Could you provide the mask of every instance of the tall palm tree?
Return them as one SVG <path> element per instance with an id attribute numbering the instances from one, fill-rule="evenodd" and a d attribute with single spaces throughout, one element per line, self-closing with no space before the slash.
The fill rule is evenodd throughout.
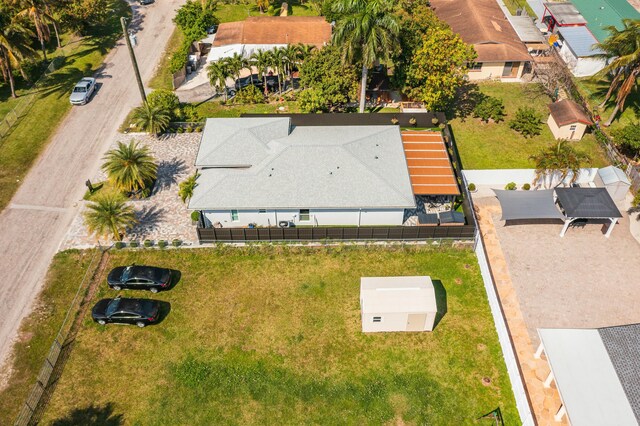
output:
<path id="1" fill-rule="evenodd" d="M 45 42 L 50 40 L 50 30 L 47 21 L 54 21 L 54 18 L 46 11 L 48 10 L 40 0 L 21 0 L 20 3 L 24 9 L 19 12 L 17 16 L 26 16 L 32 21 L 35 28 L 37 37 L 40 42 L 43 54 L 44 60 L 47 61 Z"/>
<path id="2" fill-rule="evenodd" d="M 0 69 L 5 79 L 9 81 L 11 96 L 16 99 L 15 86 L 15 82 L 12 71 L 14 66 L 19 67 L 22 60 L 33 55 L 35 51 L 30 46 L 33 33 L 21 24 L 20 20 L 12 18 L 7 9 L 0 8 Z"/>
<path id="3" fill-rule="evenodd" d="M 619 111 L 623 111 L 626 99 L 636 85 L 640 74 L 640 19 L 623 19 L 624 30 L 619 30 L 613 26 L 606 27 L 610 34 L 604 42 L 596 45 L 606 53 L 600 56 L 613 60 L 600 72 L 600 76 L 609 75 L 613 76 L 609 89 L 600 107 L 603 108 L 615 91 L 616 95 L 616 105 L 611 115 L 603 125 L 610 126 Z"/>
<path id="4" fill-rule="evenodd" d="M 555 176 L 560 175 L 557 186 L 560 186 L 571 171 L 572 177 L 569 183 L 574 183 L 578 178 L 582 167 L 589 164 L 591 160 L 588 154 L 577 150 L 566 140 L 560 140 L 557 144 L 549 146 L 538 153 L 528 157 L 535 162 L 535 183 L 541 183 L 547 188 L 547 181 L 551 185 Z"/>
<path id="5" fill-rule="evenodd" d="M 292 79 L 292 75 L 293 67 L 299 63 L 300 53 L 298 46 L 299 45 L 291 44 L 284 47 L 285 67 L 285 72 L 287 75 L 288 79 Z"/>
<path id="6" fill-rule="evenodd" d="M 227 100 L 227 85 L 226 80 L 232 76 L 232 74 L 228 65 L 225 60 L 217 60 L 219 61 L 214 61 L 209 64 L 207 70 L 207 74 L 211 85 L 218 91 L 222 91 L 224 95 L 225 103 Z"/>
<path id="7" fill-rule="evenodd" d="M 267 93 L 267 83 L 266 78 L 268 70 L 271 60 L 269 51 L 265 50 L 258 50 L 252 53 L 250 58 L 251 64 L 257 68 L 259 75 L 262 75 L 263 79 L 264 86 L 264 90 L 265 96 Z"/>
<path id="8" fill-rule="evenodd" d="M 250 67 L 249 60 L 241 54 L 235 53 L 230 57 L 224 58 L 223 60 L 233 76 L 234 76 L 236 80 L 240 78 L 240 75 L 243 69 Z"/>
<path id="9" fill-rule="evenodd" d="M 283 72 L 284 65 L 287 59 L 286 56 L 286 49 L 282 47 L 276 47 L 270 51 L 270 59 L 271 65 L 276 71 L 278 79 L 279 93 L 283 92 L 282 91 L 282 80 L 280 76 L 282 70 Z"/>
<path id="10" fill-rule="evenodd" d="M 400 27 L 399 20 L 393 12 L 394 4 L 391 0 L 337 0 L 333 5 L 333 11 L 341 16 L 336 25 L 333 35 L 333 42 L 341 49 L 344 62 L 353 64 L 360 63 L 362 67 L 360 102 L 360 113 L 364 113 L 368 69 L 376 64 L 376 60 L 388 61 L 394 49 Z"/>
<path id="11" fill-rule="evenodd" d="M 140 128 L 151 134 L 158 134 L 166 129 L 170 122 L 171 116 L 171 112 L 166 110 L 162 105 L 149 104 L 147 101 L 142 106 L 135 108 L 132 117 L 135 125 Z"/>
<path id="12" fill-rule="evenodd" d="M 138 142 L 132 140 L 128 145 L 118 141 L 118 147 L 107 152 L 104 157 L 105 162 L 102 166 L 102 170 L 107 174 L 109 181 L 113 183 L 115 187 L 122 191 L 131 193 L 144 188 L 156 179 L 157 173 L 157 165 L 147 146 L 139 146 Z"/>
<path id="13" fill-rule="evenodd" d="M 98 195 L 93 201 L 86 206 L 88 210 L 83 213 L 85 223 L 90 233 L 96 235 L 97 237 L 112 234 L 115 241 L 121 241 L 121 234 L 134 225 L 137 221 L 133 207 L 127 204 L 125 199 L 122 195 L 115 192 L 106 192 L 108 193 Z"/>
<path id="14" fill-rule="evenodd" d="M 197 180 L 200 175 L 198 171 L 196 171 L 195 174 L 189 177 L 185 180 L 179 184 L 179 190 L 178 194 L 183 202 L 184 204 L 188 200 L 192 198 L 194 190 L 197 185 Z"/>

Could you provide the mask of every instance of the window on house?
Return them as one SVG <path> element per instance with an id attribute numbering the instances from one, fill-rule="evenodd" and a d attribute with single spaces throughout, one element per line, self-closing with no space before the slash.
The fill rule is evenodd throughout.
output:
<path id="1" fill-rule="evenodd" d="M 373 322 L 375 323 L 379 323 L 382 322 L 382 317 L 380 316 L 374 316 L 373 318 Z"/>
<path id="2" fill-rule="evenodd" d="M 570 128 L 571 132 L 572 131 L 576 130 L 577 126 L 578 125 L 571 125 Z"/>
<path id="3" fill-rule="evenodd" d="M 482 63 L 473 63 L 472 65 L 471 63 L 468 69 L 470 70 L 468 71 L 481 71 L 482 67 Z"/>
<path id="4" fill-rule="evenodd" d="M 299 210 L 299 220 L 302 221 L 309 221 L 310 219 L 310 210 L 308 209 L 303 209 Z"/>
<path id="5" fill-rule="evenodd" d="M 266 213 L 266 209 L 259 209 L 259 213 Z"/>
<path id="6" fill-rule="evenodd" d="M 231 210 L 231 220 L 234 221 L 238 221 L 239 219 L 238 210 Z"/>

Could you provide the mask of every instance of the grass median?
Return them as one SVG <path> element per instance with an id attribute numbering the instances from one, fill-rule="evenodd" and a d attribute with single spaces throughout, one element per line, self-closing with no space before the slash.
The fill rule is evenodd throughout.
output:
<path id="1" fill-rule="evenodd" d="M 121 28 L 119 18 L 123 16 L 130 16 L 131 10 L 126 2 L 119 0 L 113 0 L 110 5 L 113 11 L 104 25 L 91 29 L 91 34 L 70 44 L 65 47 L 65 58 L 58 70 L 47 76 L 29 111 L 6 138 L 0 142 L 0 211 L 6 207 L 33 163 L 45 147 L 71 107 L 68 97 L 71 90 L 77 81 L 84 76 L 93 74 L 99 68 L 107 54 L 121 36 Z"/>
<path id="2" fill-rule="evenodd" d="M 469 424 L 482 415 L 500 406 L 508 424 L 519 422 L 510 385 L 473 251 L 448 247 L 401 247 L 385 248 L 344 246 L 329 248 L 275 246 L 236 248 L 119 251 L 111 254 L 109 267 L 130 263 L 160 265 L 180 271 L 180 278 L 173 289 L 152 297 L 170 303 L 170 311 L 161 323 L 142 329 L 135 327 L 99 326 L 86 317 L 42 423 L 85 424 L 96 417 L 131 424 L 215 424 L 239 422 L 245 424 L 375 424 L 392 423 L 429 424 Z M 362 334 L 359 305 L 359 277 L 395 275 L 429 275 L 436 281 L 440 305 L 448 308 L 433 332 Z M 116 295 L 103 284 L 95 299 Z M 124 291 L 130 297 L 151 297 L 146 293 Z"/>

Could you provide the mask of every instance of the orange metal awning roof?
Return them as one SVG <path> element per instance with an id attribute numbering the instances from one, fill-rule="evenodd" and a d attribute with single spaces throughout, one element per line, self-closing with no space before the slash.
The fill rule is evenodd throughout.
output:
<path id="1" fill-rule="evenodd" d="M 437 132 L 421 131 L 402 131 L 402 139 L 414 195 L 459 195 L 459 190 L 455 175 L 448 156 L 447 149 L 441 134 Z"/>

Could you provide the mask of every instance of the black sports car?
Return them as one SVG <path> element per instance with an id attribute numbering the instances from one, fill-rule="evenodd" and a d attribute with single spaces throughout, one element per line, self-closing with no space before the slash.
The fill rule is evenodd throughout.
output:
<path id="1" fill-rule="evenodd" d="M 160 305 L 158 301 L 149 299 L 137 299 L 117 297 L 113 299 L 102 299 L 92 308 L 92 317 L 94 321 L 102 325 L 109 323 L 134 324 L 141 328 L 158 321 L 159 309 Z"/>
<path id="2" fill-rule="evenodd" d="M 108 285 L 115 290 L 120 290 L 124 288 L 133 289 L 147 289 L 154 293 L 168 288 L 171 284 L 171 271 L 168 269 L 149 266 L 142 266 L 132 265 L 127 267 L 122 266 L 114 268 L 109 274 L 107 278 Z"/>

